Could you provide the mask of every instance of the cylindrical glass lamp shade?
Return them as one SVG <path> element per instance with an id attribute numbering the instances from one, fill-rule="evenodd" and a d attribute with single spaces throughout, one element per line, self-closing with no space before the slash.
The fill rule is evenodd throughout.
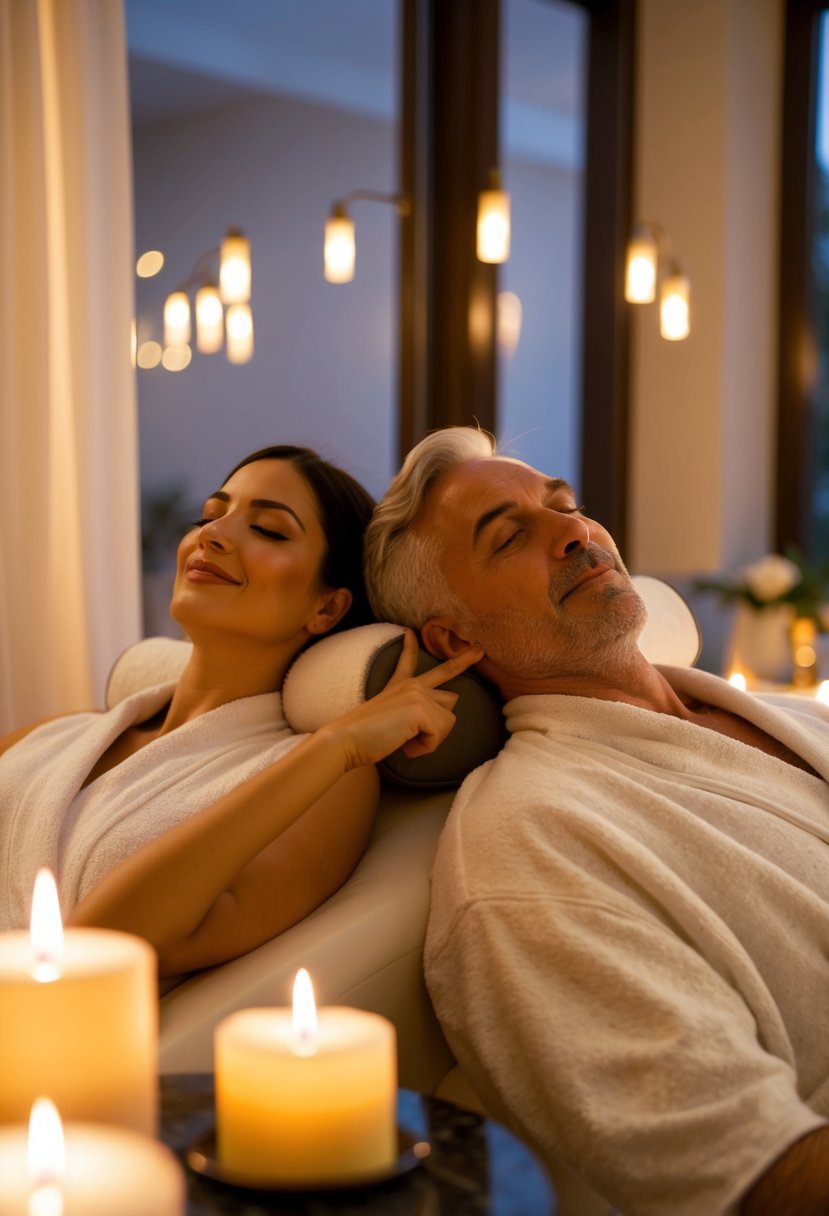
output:
<path id="1" fill-rule="evenodd" d="M 164 344 L 168 347 L 188 344 L 191 336 L 191 316 L 189 299 L 185 291 L 175 291 L 168 296 L 165 302 L 163 314 L 164 322 Z"/>
<path id="2" fill-rule="evenodd" d="M 626 265 L 625 298 L 630 303 L 649 303 L 655 299 L 658 255 L 657 242 L 651 229 L 645 225 L 637 225 L 628 244 Z"/>
<path id="3" fill-rule="evenodd" d="M 245 303 L 249 301 L 251 293 L 251 276 L 250 243 L 238 229 L 229 229 L 221 244 L 219 282 L 221 300 L 226 304 Z"/>
<path id="4" fill-rule="evenodd" d="M 685 339 L 690 331 L 689 307 L 690 285 L 688 278 L 675 269 L 663 282 L 660 295 L 660 334 L 666 340 L 676 341 Z"/>
<path id="5" fill-rule="evenodd" d="M 248 361 L 252 358 L 254 350 L 254 334 L 251 308 L 246 304 L 233 304 L 228 308 L 226 318 L 227 358 L 230 363 L 241 364 Z"/>
<path id="6" fill-rule="evenodd" d="M 224 339 L 224 315 L 222 303 L 217 288 L 212 284 L 206 284 L 196 293 L 195 302 L 196 330 L 196 347 L 202 353 L 215 353 L 221 349 Z"/>
<path id="7" fill-rule="evenodd" d="M 353 281 L 355 272 L 355 239 L 353 222 L 345 213 L 339 214 L 335 213 L 330 216 L 325 225 L 324 248 L 324 274 L 326 281 L 333 283 L 343 283 Z"/>
<path id="8" fill-rule="evenodd" d="M 500 188 L 498 174 L 493 172 L 490 176 L 490 188 L 480 192 L 478 202 L 477 233 L 477 256 L 480 261 L 487 263 L 503 263 L 508 260 L 510 249 L 510 195 Z"/>

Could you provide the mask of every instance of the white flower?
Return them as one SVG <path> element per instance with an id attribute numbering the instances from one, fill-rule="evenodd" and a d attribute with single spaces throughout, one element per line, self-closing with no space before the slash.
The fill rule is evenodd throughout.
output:
<path id="1" fill-rule="evenodd" d="M 796 563 L 780 555 L 771 554 L 742 570 L 742 580 L 759 601 L 770 602 L 784 595 L 799 583 L 802 574 Z"/>

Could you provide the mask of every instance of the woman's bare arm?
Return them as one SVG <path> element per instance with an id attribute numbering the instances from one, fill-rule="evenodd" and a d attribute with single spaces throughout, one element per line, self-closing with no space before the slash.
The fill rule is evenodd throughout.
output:
<path id="1" fill-rule="evenodd" d="M 250 949 L 252 925 L 272 896 L 260 870 L 279 855 L 279 838 L 311 810 L 313 823 L 332 825 L 335 809 L 358 816 L 356 836 L 367 833 L 366 810 L 357 806 L 366 794 L 365 779 L 357 776 L 359 770 L 372 765 L 402 745 L 410 756 L 430 752 L 452 730 L 455 695 L 438 687 L 481 657 L 477 648 L 418 677 L 412 677 L 418 645 L 411 635 L 390 684 L 378 696 L 298 743 L 288 754 L 211 805 L 129 855 L 81 901 L 67 919 L 69 924 L 109 927 L 136 933 L 150 941 L 159 953 L 163 973 L 170 974 L 203 965 L 208 939 L 222 913 L 217 901 L 236 906 L 224 945 L 226 958 Z M 270 858 L 258 859 L 273 843 Z M 377 794 L 370 801 L 370 818 Z M 256 858 L 257 867 L 246 870 Z"/>

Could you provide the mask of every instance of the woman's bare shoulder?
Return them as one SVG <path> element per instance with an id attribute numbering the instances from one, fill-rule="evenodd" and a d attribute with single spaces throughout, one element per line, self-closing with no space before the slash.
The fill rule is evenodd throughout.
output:
<path id="1" fill-rule="evenodd" d="M 15 744 L 23 739 L 32 732 L 39 727 L 57 719 L 75 716 L 71 714 L 55 714 L 36 721 L 5 735 L 0 738 L 0 756 L 8 750 Z M 78 712 L 101 712 L 99 711 L 75 711 Z"/>

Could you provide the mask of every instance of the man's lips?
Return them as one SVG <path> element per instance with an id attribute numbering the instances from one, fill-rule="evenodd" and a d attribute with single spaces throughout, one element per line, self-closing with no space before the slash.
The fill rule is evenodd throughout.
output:
<path id="1" fill-rule="evenodd" d="M 561 597 L 560 603 L 564 601 L 568 596 L 581 587 L 606 573 L 613 572 L 614 567 L 608 563 L 600 562 L 598 564 L 589 568 L 583 572 Z"/>
<path id="2" fill-rule="evenodd" d="M 210 582 L 219 581 L 238 586 L 239 581 L 215 564 L 201 560 L 194 560 L 188 564 L 186 572 L 188 579 L 198 582 Z"/>

